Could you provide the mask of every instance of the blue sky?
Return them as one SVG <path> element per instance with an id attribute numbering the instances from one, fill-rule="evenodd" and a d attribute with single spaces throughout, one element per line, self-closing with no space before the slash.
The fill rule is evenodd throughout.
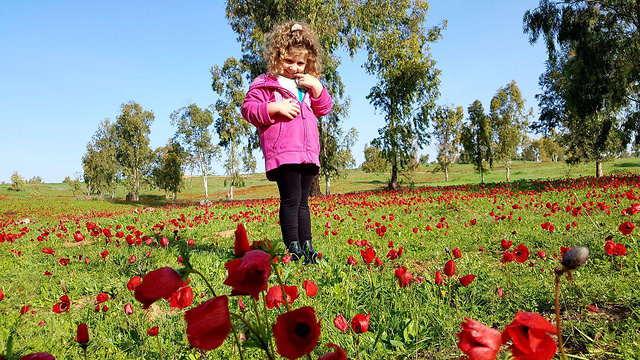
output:
<path id="1" fill-rule="evenodd" d="M 156 114 L 150 135 L 152 148 L 163 145 L 176 132 L 169 119 L 171 112 L 193 103 L 205 108 L 216 100 L 211 88 L 210 66 L 222 64 L 227 57 L 240 55 L 240 47 L 224 16 L 224 1 L 111 1 L 107 2 L 30 0 L 26 1 L 0 1 L 0 177 L 0 181 L 8 181 L 15 170 L 25 178 L 40 176 L 46 182 L 61 182 L 64 177 L 81 173 L 81 160 L 88 142 L 102 120 L 113 119 L 120 113 L 120 104 L 135 101 Z M 447 18 L 449 24 L 443 38 L 431 46 L 432 55 L 441 71 L 440 104 L 467 106 L 478 98 L 486 108 L 497 89 L 514 79 L 537 117 L 537 104 L 534 97 L 539 92 L 538 79 L 544 68 L 545 50 L 542 44 L 531 46 L 522 30 L 522 17 L 525 11 L 538 5 L 538 0 L 494 1 L 433 0 L 431 4 L 426 26 L 435 25 Z M 344 128 L 356 127 L 360 138 L 352 150 L 358 164 L 363 162 L 363 146 L 377 136 L 377 130 L 384 125 L 383 116 L 372 107 L 365 98 L 376 80 L 360 68 L 366 57 L 361 53 L 352 61 L 344 55 L 340 71 L 352 102 L 350 117 L 344 121 Z M 431 146 L 421 151 L 435 158 L 435 147 Z M 257 152 L 259 172 L 264 170 L 262 155 Z M 213 164 L 217 174 L 224 172 L 219 164 Z"/>

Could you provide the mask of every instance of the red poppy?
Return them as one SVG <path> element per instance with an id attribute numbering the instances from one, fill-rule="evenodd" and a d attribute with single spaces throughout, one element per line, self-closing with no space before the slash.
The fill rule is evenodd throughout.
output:
<path id="1" fill-rule="evenodd" d="M 158 240 L 158 242 L 161 247 L 165 247 L 169 245 L 169 239 L 167 237 L 163 236 Z"/>
<path id="2" fill-rule="evenodd" d="M 53 306 L 53 312 L 58 314 L 64 312 L 68 311 L 70 307 L 70 301 L 68 295 L 63 295 L 60 299 L 61 301 Z"/>
<path id="3" fill-rule="evenodd" d="M 309 297 L 313 297 L 317 294 L 318 289 L 317 285 L 312 281 L 307 279 L 303 281 L 303 287 L 305 290 L 307 296 Z"/>
<path id="4" fill-rule="evenodd" d="M 133 276 L 135 277 L 131 278 L 127 284 L 127 288 L 129 291 L 133 291 L 142 281 L 142 280 L 143 279 L 138 276 Z"/>
<path id="5" fill-rule="evenodd" d="M 615 255 L 622 256 L 627 255 L 627 251 L 626 247 L 622 244 L 621 243 L 617 243 L 615 249 Z"/>
<path id="6" fill-rule="evenodd" d="M 281 304 L 285 304 L 284 298 L 282 294 L 282 287 L 279 285 L 273 285 L 267 292 L 265 298 L 265 302 L 268 309 L 271 309 L 275 307 L 279 308 Z M 287 303 L 291 304 L 299 297 L 298 288 L 295 286 L 290 286 L 284 285 L 284 288 L 287 299 Z"/>
<path id="7" fill-rule="evenodd" d="M 345 352 L 342 348 L 337 345 L 332 343 L 328 343 L 327 346 L 335 349 L 336 350 L 323 355 L 317 360 L 346 360 L 348 359 Z"/>
<path id="8" fill-rule="evenodd" d="M 368 247 L 364 250 L 360 250 L 361 254 L 363 260 L 367 265 L 374 261 L 374 260 L 376 256 L 376 252 L 373 248 L 369 247 Z"/>
<path id="9" fill-rule="evenodd" d="M 88 328 L 86 324 L 84 323 L 79 323 L 77 326 L 77 334 L 75 339 L 79 344 L 84 345 L 88 343 L 89 341 L 89 337 Z"/>
<path id="10" fill-rule="evenodd" d="M 133 313 L 133 309 L 130 303 L 126 303 L 124 307 L 124 311 L 126 315 L 131 315 Z"/>
<path id="11" fill-rule="evenodd" d="M 159 332 L 159 327 L 157 326 L 155 326 L 151 328 L 146 330 L 149 336 L 157 336 Z"/>
<path id="12" fill-rule="evenodd" d="M 347 264 L 353 266 L 357 265 L 358 262 L 357 261 L 353 256 L 349 256 L 348 259 Z"/>
<path id="13" fill-rule="evenodd" d="M 458 346 L 460 350 L 468 356 L 470 360 L 494 360 L 500 349 L 501 343 L 501 335 L 499 331 L 489 327 L 475 320 L 465 317 L 465 322 L 461 323 L 462 331 L 456 335 L 459 339 Z"/>
<path id="14" fill-rule="evenodd" d="M 0 290 L 0 302 L 4 297 L 5 295 L 1 289 Z"/>
<path id="15" fill-rule="evenodd" d="M 439 285 L 442 284 L 443 280 L 443 278 L 441 273 L 438 269 L 435 274 L 435 284 Z"/>
<path id="16" fill-rule="evenodd" d="M 172 294 L 168 300 L 170 304 L 171 308 L 184 309 L 192 305 L 193 299 L 193 289 L 189 286 L 184 286 Z"/>
<path id="17" fill-rule="evenodd" d="M 470 224 L 475 226 L 477 222 L 477 218 L 476 220 L 475 218 L 471 220 L 470 223 Z"/>
<path id="18" fill-rule="evenodd" d="M 254 299 L 258 300 L 260 291 L 267 290 L 268 283 L 268 279 L 271 273 L 270 255 L 262 250 L 252 250 L 244 254 L 243 259 L 238 259 L 227 262 L 225 266 L 228 272 L 228 277 L 223 283 L 233 288 L 231 295 L 251 295 Z"/>
<path id="19" fill-rule="evenodd" d="M 413 275 L 407 272 L 405 272 L 402 276 L 398 278 L 398 282 L 400 287 L 405 288 L 410 284 L 411 280 L 413 280 Z"/>
<path id="20" fill-rule="evenodd" d="M 474 281 L 475 277 L 476 276 L 471 274 L 459 278 L 459 282 L 465 287 L 466 287 Z"/>
<path id="21" fill-rule="evenodd" d="M 243 224 L 239 222 L 235 231 L 234 251 L 236 257 L 242 257 L 246 253 L 253 250 L 249 242 L 248 236 Z"/>
<path id="22" fill-rule="evenodd" d="M 526 262 L 529 256 L 529 250 L 522 242 L 513 252 L 514 257 L 517 262 L 522 263 Z"/>
<path id="23" fill-rule="evenodd" d="M 192 346 L 201 350 L 209 351 L 215 349 L 221 345 L 227 337 L 230 331 L 231 327 L 227 296 L 218 296 L 189 310 L 185 314 L 185 320 L 187 324 L 186 334 L 189 342 Z"/>
<path id="24" fill-rule="evenodd" d="M 450 260 L 445 264 L 444 271 L 445 275 L 450 276 L 456 275 L 455 274 L 455 262 L 454 260 Z"/>
<path id="25" fill-rule="evenodd" d="M 588 311 L 593 312 L 598 312 L 598 309 L 596 305 L 588 305 L 587 308 Z"/>
<path id="26" fill-rule="evenodd" d="M 150 272 L 143 276 L 141 284 L 135 287 L 134 292 L 135 299 L 143 305 L 143 309 L 147 309 L 151 304 L 160 299 L 169 299 L 174 292 L 182 286 L 183 281 L 180 275 L 171 267 L 163 267 Z"/>
<path id="27" fill-rule="evenodd" d="M 309 353 L 316 347 L 321 330 L 320 321 L 316 321 L 316 315 L 314 310 L 311 306 L 307 306 L 295 310 L 284 313 L 278 316 L 276 322 L 273 326 L 273 334 L 275 338 L 277 353 L 288 359 L 297 359 Z"/>
<path id="28" fill-rule="evenodd" d="M 546 256 L 546 252 L 543 250 L 541 250 L 537 252 L 537 256 L 542 259 L 544 259 Z"/>
<path id="29" fill-rule="evenodd" d="M 21 357 L 20 360 L 55 360 L 54 356 L 48 353 L 42 352 L 38 353 L 37 353 L 26 355 Z"/>
<path id="30" fill-rule="evenodd" d="M 352 318 L 351 322 L 351 326 L 353 330 L 356 334 L 364 333 L 368 331 L 371 314 L 368 314 L 365 316 L 361 314 L 357 314 Z"/>
<path id="31" fill-rule="evenodd" d="M 452 254 L 453 254 L 455 258 L 460 258 L 462 256 L 461 253 L 460 249 L 457 247 L 456 247 L 452 250 Z"/>
<path id="32" fill-rule="evenodd" d="M 514 259 L 514 257 L 512 253 L 508 251 L 506 251 L 503 253 L 503 257 L 501 260 L 502 263 L 512 262 Z"/>
<path id="33" fill-rule="evenodd" d="M 97 304 L 100 304 L 105 302 L 109 299 L 109 295 L 105 293 L 99 293 L 96 298 Z"/>
<path id="34" fill-rule="evenodd" d="M 405 272 L 406 274 L 407 270 L 405 266 L 400 266 L 400 267 L 396 269 L 394 273 L 395 277 L 401 277 Z"/>
<path id="35" fill-rule="evenodd" d="M 557 347 L 556 343 L 549 334 L 557 334 L 556 328 L 540 315 L 535 313 L 525 312 L 518 312 L 515 317 L 513 322 L 506 327 L 502 333 L 502 343 L 504 344 L 512 339 L 512 344 L 510 348 L 512 355 L 515 359 L 533 359 L 548 360 L 555 356 Z"/>
<path id="36" fill-rule="evenodd" d="M 496 292 L 499 297 L 502 298 L 504 295 L 503 289 L 502 288 L 498 288 Z"/>
<path id="37" fill-rule="evenodd" d="M 616 252 L 616 245 L 613 241 L 609 240 L 605 243 L 604 249 L 608 255 L 614 255 Z"/>
<path id="38" fill-rule="evenodd" d="M 348 329 L 349 325 L 347 321 L 342 314 L 339 314 L 334 320 L 333 322 L 335 327 L 341 331 L 341 332 L 346 333 L 347 329 Z"/>
<path id="39" fill-rule="evenodd" d="M 568 247 L 561 246 L 560 249 L 562 257 L 563 256 L 572 248 Z"/>
<path id="40" fill-rule="evenodd" d="M 634 230 L 635 226 L 633 223 L 626 221 L 619 226 L 619 231 L 624 235 L 629 235 Z"/>
<path id="41" fill-rule="evenodd" d="M 507 241 L 506 239 L 502 239 L 501 242 L 501 246 L 503 250 L 505 250 L 509 249 L 512 245 L 512 241 Z"/>
<path id="42" fill-rule="evenodd" d="M 101 252 L 101 254 L 100 254 L 103 259 L 105 259 L 109 254 L 109 252 L 105 250 L 106 251 Z"/>

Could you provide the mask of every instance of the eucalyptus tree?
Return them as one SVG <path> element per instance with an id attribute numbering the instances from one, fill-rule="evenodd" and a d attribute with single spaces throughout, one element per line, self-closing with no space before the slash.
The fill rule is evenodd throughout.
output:
<path id="1" fill-rule="evenodd" d="M 443 106 L 445 107 L 438 107 L 433 116 L 433 130 L 432 134 L 437 144 L 438 153 L 437 156 L 437 161 L 440 168 L 445 174 L 445 181 L 449 181 L 449 169 L 454 162 L 459 152 L 460 141 L 462 128 L 462 121 L 464 116 L 464 112 L 462 106 L 454 107 Z"/>
<path id="2" fill-rule="evenodd" d="M 212 76 L 212 89 L 219 97 L 214 106 L 217 116 L 215 123 L 215 128 L 220 140 L 218 145 L 226 150 L 227 156 L 224 165 L 226 172 L 225 186 L 229 185 L 229 198 L 233 199 L 234 186 L 244 186 L 244 181 L 240 174 L 241 166 L 245 171 L 255 172 L 255 159 L 252 154 L 252 149 L 259 145 L 251 143 L 255 140 L 252 124 L 243 120 L 240 111 L 246 90 L 242 74 L 244 70 L 242 63 L 230 56 L 222 67 L 214 66 L 210 69 Z M 247 145 L 240 151 L 239 147 L 243 141 L 248 141 Z"/>
<path id="3" fill-rule="evenodd" d="M 556 127 L 562 135 L 562 142 L 567 148 L 567 161 L 571 163 L 586 161 L 596 161 L 596 176 L 602 176 L 602 161 L 620 152 L 625 145 L 631 142 L 638 145 L 640 137 L 640 0 L 603 0 L 599 1 L 577 0 L 558 1 L 540 0 L 538 7 L 526 12 L 524 16 L 524 31 L 529 34 L 531 43 L 536 43 L 541 37 L 546 45 L 548 54 L 545 71 L 539 79 L 544 92 L 538 98 L 541 111 L 540 119 L 533 124 L 538 132 L 546 132 Z"/>
<path id="4" fill-rule="evenodd" d="M 153 182 L 156 186 L 165 191 L 165 199 L 171 197 L 173 201 L 177 199 L 177 194 L 184 185 L 184 171 L 186 159 L 186 153 L 179 143 L 175 142 L 171 138 L 164 147 L 160 147 L 155 150 L 155 160 L 153 168 L 151 172 Z"/>
<path id="5" fill-rule="evenodd" d="M 210 172 L 212 159 L 219 151 L 217 147 L 213 145 L 211 134 L 209 127 L 213 122 L 213 113 L 208 109 L 200 109 L 195 103 L 175 111 L 170 115 L 172 125 L 178 126 L 174 137 L 181 145 L 185 150 L 189 159 L 191 159 L 193 166 L 198 168 L 202 174 L 205 197 L 208 198 L 208 175 Z"/>
<path id="6" fill-rule="evenodd" d="M 506 170 L 506 181 L 510 182 L 510 168 L 513 160 L 517 155 L 517 150 L 526 135 L 526 130 L 528 126 L 528 122 L 533 113 L 533 109 L 526 110 L 525 105 L 525 101 L 515 81 L 512 81 L 505 86 L 499 89 L 492 99 L 490 107 L 490 113 L 493 139 L 493 148 L 492 153 L 495 160 L 504 162 Z"/>
<path id="7" fill-rule="evenodd" d="M 113 130 L 117 161 L 120 166 L 125 178 L 125 184 L 130 192 L 133 196 L 133 201 L 139 201 L 140 184 L 149 171 L 149 166 L 151 162 L 153 152 L 149 146 L 150 125 L 154 120 L 154 116 L 153 112 L 145 110 L 137 103 L 132 101 L 126 104 L 121 104 L 121 113 L 116 119 Z"/>
<path id="8" fill-rule="evenodd" d="M 480 172 L 481 176 L 481 182 L 484 183 L 484 175 L 489 169 L 493 167 L 493 157 L 491 143 L 491 120 L 485 113 L 482 103 L 477 99 L 467 108 L 468 116 L 468 122 L 463 128 L 461 132 L 461 141 L 466 155 L 473 165 L 476 171 Z"/>
<path id="9" fill-rule="evenodd" d="M 396 2 L 383 2 L 389 9 L 389 22 L 372 25 L 367 31 L 366 45 L 368 53 L 368 59 L 365 65 L 366 71 L 377 78 L 377 82 L 367 96 L 376 109 L 381 111 L 385 118 L 385 126 L 378 130 L 379 136 L 372 141 L 373 145 L 382 149 L 383 153 L 391 165 L 391 177 L 388 184 L 389 189 L 398 189 L 398 172 L 406 168 L 417 149 L 429 144 L 428 122 L 430 114 L 435 108 L 435 101 L 439 95 L 439 71 L 435 67 L 435 63 L 430 54 L 428 44 L 440 38 L 444 25 L 424 29 L 428 5 L 426 1 L 413 0 Z"/>
<path id="10" fill-rule="evenodd" d="M 114 198 L 117 185 L 118 175 L 120 167 L 117 160 L 116 143 L 114 137 L 115 125 L 111 123 L 109 119 L 105 119 L 100 125 L 92 137 L 91 141 L 87 143 L 86 152 L 82 158 L 84 181 L 87 187 L 87 194 L 94 192 L 101 194 L 111 193 L 111 198 Z"/>

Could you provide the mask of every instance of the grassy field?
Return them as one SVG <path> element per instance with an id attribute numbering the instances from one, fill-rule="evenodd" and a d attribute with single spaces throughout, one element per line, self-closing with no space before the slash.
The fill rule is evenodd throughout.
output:
<path id="1" fill-rule="evenodd" d="M 310 201 L 315 248 L 326 258 L 316 267 L 291 262 L 279 265 L 285 285 L 297 287 L 299 296 L 291 302 L 294 309 L 311 305 L 322 326 L 319 343 L 310 356 L 313 360 L 328 352 L 327 343 L 338 344 L 353 359 L 457 359 L 464 354 L 457 347 L 460 324 L 468 316 L 502 332 L 519 311 L 537 313 L 555 325 L 553 269 L 559 266 L 563 247 L 587 246 L 591 255 L 585 266 L 573 271 L 573 282 L 563 280 L 560 287 L 560 307 L 565 348 L 572 359 L 640 359 L 640 255 L 634 230 L 627 236 L 618 229 L 623 222 L 640 225 L 633 208 L 640 202 L 640 159 L 626 159 L 604 164 L 605 178 L 593 179 L 594 164 L 569 167 L 562 163 L 514 163 L 511 184 L 501 183 L 505 171 L 496 169 L 487 176 L 487 186 L 478 186 L 479 175 L 466 166 L 455 166 L 446 185 L 441 174 L 426 170 L 414 174 L 401 191 L 382 191 L 389 174 L 367 174 L 352 169 L 344 179 L 332 180 L 332 196 L 313 197 Z M 185 240 L 193 240 L 188 252 L 194 268 L 203 273 L 218 296 L 230 294 L 225 263 L 234 259 L 233 231 L 239 223 L 245 224 L 251 240 L 280 240 L 277 188 L 260 174 L 247 176 L 247 187 L 235 191 L 239 201 L 214 201 L 210 207 L 195 205 L 202 196 L 201 179 L 189 179 L 178 203 L 166 202 L 161 191 L 145 191 L 141 203 L 123 202 L 124 190 L 119 189 L 116 201 L 99 201 L 73 195 L 67 184 L 28 185 L 25 192 L 13 192 L 5 185 L 0 187 L 0 276 L 0 355 L 5 353 L 10 332 L 14 330 L 14 356 L 47 350 L 59 359 L 82 358 L 82 351 L 74 339 L 77 323 L 87 323 L 90 334 L 88 358 L 113 359 L 239 359 L 232 335 L 218 348 L 207 353 L 191 347 L 185 334 L 184 312 L 214 297 L 211 290 L 200 277 L 190 274 L 193 305 L 182 310 L 173 308 L 163 299 L 144 311 L 127 287 L 128 280 L 164 266 L 179 268 Z M 250 296 L 229 296 L 229 309 L 252 326 L 264 328 L 263 338 L 275 348 L 270 329 L 285 307 L 266 310 L 262 297 L 254 310 Z M 369 330 L 359 335 L 348 329 L 345 334 L 332 324 L 340 314 L 349 322 L 356 314 L 371 314 Z M 256 340 L 247 326 L 233 317 L 233 324 L 246 339 L 242 341 L 245 359 L 264 359 L 266 353 L 254 347 Z M 439 285 L 434 278 L 450 259 L 456 262 L 456 273 Z M 226 194 L 221 177 L 212 178 L 209 191 L 214 200 Z M 521 244 L 528 249 L 525 261 L 502 262 Z M 412 277 L 407 287 L 401 287 L 395 271 L 403 265 Z M 70 298 L 69 310 L 60 314 L 51 311 L 64 294 Z M 609 255 L 605 247 L 607 239 L 624 247 L 626 254 Z M 308 296 L 302 286 L 307 279 L 319 286 L 316 296 Z M 362 253 L 373 251 L 380 260 L 368 266 Z M 498 359 L 507 359 L 512 341 L 502 346 Z M 472 283 L 464 287 L 461 278 L 474 274 Z M 152 338 L 146 331 L 158 325 L 159 335 Z M 269 288 L 279 283 L 274 274 L 268 280 Z M 86 237 L 78 243 L 73 239 L 76 232 Z M 106 302 L 98 301 L 102 293 L 109 295 Z M 240 310 L 239 297 L 248 308 Z M 128 303 L 133 313 L 123 310 Z"/>

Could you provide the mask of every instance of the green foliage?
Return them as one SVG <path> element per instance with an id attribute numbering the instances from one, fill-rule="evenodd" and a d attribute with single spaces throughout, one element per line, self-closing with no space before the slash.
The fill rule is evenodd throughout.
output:
<path id="1" fill-rule="evenodd" d="M 459 106 L 454 108 L 445 106 L 446 107 L 440 107 L 434 112 L 433 121 L 433 130 L 432 135 L 437 143 L 438 154 L 437 155 L 437 160 L 439 167 L 445 174 L 446 181 L 448 181 L 448 172 L 450 167 L 458 155 L 459 149 L 462 126 L 462 122 L 464 115 L 463 108 Z"/>
<path id="2" fill-rule="evenodd" d="M 515 81 L 512 81 L 504 87 L 499 89 L 496 94 L 492 99 L 490 107 L 490 111 L 492 130 L 492 153 L 495 160 L 504 162 L 507 169 L 507 181 L 509 181 L 509 170 L 511 162 L 516 156 L 516 152 L 524 137 L 528 126 L 528 119 L 533 115 L 533 109 L 526 111 L 525 106 L 525 102 Z"/>
<path id="3" fill-rule="evenodd" d="M 417 0 L 397 3 L 388 3 L 387 23 L 374 25 L 367 31 L 366 46 L 368 53 L 368 59 L 365 65 L 366 71 L 376 77 L 378 81 L 370 91 L 367 97 L 377 110 L 381 111 L 385 117 L 385 126 L 379 130 L 379 135 L 371 144 L 382 149 L 384 155 L 392 165 L 392 171 L 389 188 L 398 188 L 397 176 L 399 171 L 407 166 L 416 149 L 429 143 L 428 124 L 429 114 L 435 109 L 435 101 L 438 96 L 439 72 L 435 67 L 435 62 L 430 55 L 428 44 L 440 38 L 444 25 L 423 30 L 428 6 L 426 2 Z"/>
<path id="4" fill-rule="evenodd" d="M 425 166 L 429 165 L 429 154 L 422 154 L 424 155 L 420 155 L 418 162 L 421 164 L 419 165 Z"/>
<path id="5" fill-rule="evenodd" d="M 203 177 L 205 197 L 208 197 L 208 193 L 207 174 L 210 173 L 211 160 L 217 155 L 219 151 L 217 147 L 213 145 L 209 127 L 213 122 L 213 113 L 207 109 L 200 109 L 195 103 L 173 112 L 170 117 L 172 125 L 177 126 L 177 129 L 174 138 L 186 151 L 191 161 L 192 166 L 198 167 Z"/>
<path id="6" fill-rule="evenodd" d="M 10 189 L 14 190 L 15 191 L 21 191 L 25 189 L 25 185 L 26 183 L 23 177 L 16 171 L 15 170 L 11 177 L 10 181 L 11 181 L 10 185 Z"/>
<path id="7" fill-rule="evenodd" d="M 481 102 L 477 100 L 469 106 L 468 111 L 469 116 L 468 123 L 463 128 L 461 132 L 461 142 L 463 146 L 465 155 L 468 161 L 473 164 L 475 170 L 481 172 L 482 182 L 484 182 L 484 174 L 489 168 L 493 167 L 493 155 L 491 145 L 491 120 L 485 113 Z"/>
<path id="8" fill-rule="evenodd" d="M 120 168 L 117 157 L 115 135 L 115 126 L 107 119 L 100 124 L 98 129 L 94 134 L 91 141 L 86 146 L 86 152 L 82 159 L 84 174 L 84 181 L 87 186 L 87 192 L 89 195 L 93 193 L 101 194 L 105 194 L 109 193 L 113 196 L 117 183 Z"/>
<path id="9" fill-rule="evenodd" d="M 389 166 L 389 163 L 387 159 L 383 154 L 381 149 L 375 146 L 371 145 L 365 145 L 364 152 L 365 159 L 361 166 L 362 170 L 367 173 L 379 172 L 383 172 L 387 170 Z"/>
<path id="10" fill-rule="evenodd" d="M 133 196 L 134 201 L 139 201 L 140 184 L 149 172 L 153 153 L 149 146 L 149 140 L 150 126 L 154 119 L 154 113 L 144 110 L 140 105 L 132 101 L 126 104 L 121 104 L 121 113 L 117 118 L 114 124 L 113 137 L 116 149 L 116 157 L 125 178 L 125 184 Z"/>
<path id="11" fill-rule="evenodd" d="M 178 193 L 184 185 L 184 169 L 187 155 L 178 142 L 169 141 L 165 147 L 160 147 L 155 150 L 155 162 L 151 173 L 154 184 L 165 191 L 165 197 L 168 198 L 172 193 L 172 199 L 176 200 Z"/>
<path id="12" fill-rule="evenodd" d="M 34 176 L 34 177 L 28 180 L 27 179 L 27 183 L 32 184 L 42 184 L 42 178 L 39 176 Z"/>
<path id="13" fill-rule="evenodd" d="M 541 111 L 540 119 L 533 126 L 540 133 L 556 127 L 563 133 L 562 142 L 567 148 L 567 161 L 574 163 L 585 161 L 600 161 L 620 153 L 624 145 L 632 141 L 637 144 L 640 139 L 640 34 L 637 29 L 640 22 L 639 6 L 637 2 L 616 0 L 594 1 L 574 1 L 560 2 L 541 0 L 538 7 L 524 14 L 524 29 L 529 33 L 531 44 L 543 37 L 549 55 L 546 65 L 547 69 L 539 79 L 544 92 L 538 97 Z"/>

